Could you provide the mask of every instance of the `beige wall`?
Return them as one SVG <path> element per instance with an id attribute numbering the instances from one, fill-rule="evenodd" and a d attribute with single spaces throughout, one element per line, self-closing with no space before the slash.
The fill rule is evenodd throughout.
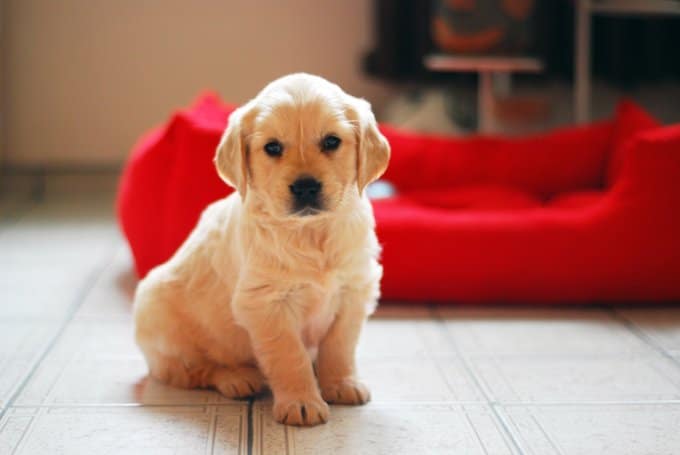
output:
<path id="1" fill-rule="evenodd" d="M 334 80 L 356 95 L 366 97 L 379 107 L 386 99 L 389 89 L 360 75 L 360 59 L 371 43 L 371 0 L 233 0 L 115 0 L 6 0 L 6 74 L 4 100 L 7 108 L 6 159 L 13 165 L 114 165 L 121 162 L 140 133 L 163 120 L 172 109 L 187 104 L 202 88 L 214 88 L 227 100 L 242 102 L 252 96 L 268 81 L 285 73 L 302 70 L 317 73 Z"/>

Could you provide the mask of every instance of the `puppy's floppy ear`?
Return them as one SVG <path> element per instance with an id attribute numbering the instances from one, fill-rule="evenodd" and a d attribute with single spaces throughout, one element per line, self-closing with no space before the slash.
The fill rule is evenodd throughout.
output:
<path id="1" fill-rule="evenodd" d="M 386 170 L 390 155 L 390 147 L 388 142 L 378 129 L 375 117 L 368 102 L 348 95 L 348 117 L 354 122 L 357 136 L 357 185 L 361 194 L 368 184 L 378 179 Z"/>
<path id="2" fill-rule="evenodd" d="M 240 194 L 245 199 L 247 188 L 248 169 L 247 162 L 247 145 L 245 140 L 247 123 L 252 117 L 253 111 L 249 103 L 232 112 L 229 117 L 228 124 L 223 134 L 215 154 L 214 161 L 216 167 L 219 175 L 225 182 L 236 189 Z"/>

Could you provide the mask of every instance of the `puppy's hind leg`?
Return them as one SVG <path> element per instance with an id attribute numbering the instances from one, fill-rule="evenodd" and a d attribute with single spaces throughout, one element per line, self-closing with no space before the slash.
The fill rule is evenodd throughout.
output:
<path id="1" fill-rule="evenodd" d="M 209 384 L 209 380 L 216 366 L 206 363 L 194 364 L 192 365 L 178 357 L 165 356 L 161 354 L 144 352 L 145 354 L 149 368 L 149 375 L 154 379 L 160 382 L 179 388 L 190 388 L 207 387 Z"/>
<path id="2" fill-rule="evenodd" d="M 234 368 L 219 366 L 215 366 L 208 379 L 210 385 L 214 387 L 225 396 L 229 398 L 245 398 L 253 396 L 261 392 L 265 386 L 265 378 L 256 366 L 241 366 Z"/>
<path id="3" fill-rule="evenodd" d="M 208 361 L 194 362 L 190 364 L 177 357 L 170 357 L 158 355 L 152 356 L 147 355 L 151 377 L 161 382 L 180 388 L 202 388 L 213 387 L 228 398 L 246 398 L 260 393 L 265 388 L 265 379 L 259 370 L 252 366 L 243 366 L 232 368 L 219 365 Z"/>

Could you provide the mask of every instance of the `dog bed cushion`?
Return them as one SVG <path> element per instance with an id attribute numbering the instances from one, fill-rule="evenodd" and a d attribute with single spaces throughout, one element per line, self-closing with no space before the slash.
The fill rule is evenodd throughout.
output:
<path id="1" fill-rule="evenodd" d="M 541 200 L 522 189 L 495 185 L 473 185 L 449 189 L 416 190 L 403 193 L 400 198 L 403 203 L 419 205 L 425 207 L 447 210 L 483 210 L 490 211 L 517 210 L 540 207 Z"/>
<path id="2" fill-rule="evenodd" d="M 613 119 L 522 138 L 482 137 L 459 138 L 423 135 L 381 124 L 381 129 L 392 146 L 392 159 L 384 178 L 394 187 L 396 195 L 373 201 L 379 239 L 383 247 L 384 276 L 381 288 L 385 299 L 475 303 L 505 302 L 534 303 L 577 303 L 612 300 L 680 300 L 680 242 L 676 239 L 680 228 L 680 127 L 657 128 L 657 122 L 633 103 L 620 105 Z M 211 159 L 233 106 L 223 104 L 213 95 L 205 95 L 188 109 L 175 113 L 167 124 L 149 133 L 136 144 L 122 174 L 117 202 L 119 221 L 131 247 L 138 275 L 142 277 L 153 267 L 168 259 L 191 231 L 206 205 L 234 191 L 218 178 Z"/>

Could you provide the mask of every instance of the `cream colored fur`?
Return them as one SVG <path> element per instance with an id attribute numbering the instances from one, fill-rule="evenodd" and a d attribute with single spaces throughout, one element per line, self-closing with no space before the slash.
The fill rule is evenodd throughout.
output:
<path id="1" fill-rule="evenodd" d="M 147 360 L 152 378 L 180 387 L 214 387 L 228 397 L 244 397 L 256 394 L 268 384 L 274 395 L 274 415 L 278 422 L 299 425 L 314 425 L 328 420 L 328 403 L 362 404 L 370 399 L 369 391 L 356 377 L 354 351 L 363 322 L 376 306 L 382 269 L 377 260 L 379 252 L 371 206 L 363 191 L 366 185 L 384 173 L 389 157 L 389 146 L 378 130 L 368 102 L 346 95 L 339 87 L 313 75 L 293 74 L 270 83 L 259 95 L 232 114 L 215 159 L 218 173 L 239 191 L 207 207 L 192 234 L 169 261 L 153 269 L 139 284 L 135 298 L 136 339 Z M 299 176 L 311 176 L 321 181 L 325 210 L 309 216 L 292 213 L 289 185 Z M 329 153 L 320 151 L 319 142 L 331 132 L 342 140 L 339 149 Z M 273 138 L 285 146 L 281 158 L 267 156 L 262 147 Z"/>

